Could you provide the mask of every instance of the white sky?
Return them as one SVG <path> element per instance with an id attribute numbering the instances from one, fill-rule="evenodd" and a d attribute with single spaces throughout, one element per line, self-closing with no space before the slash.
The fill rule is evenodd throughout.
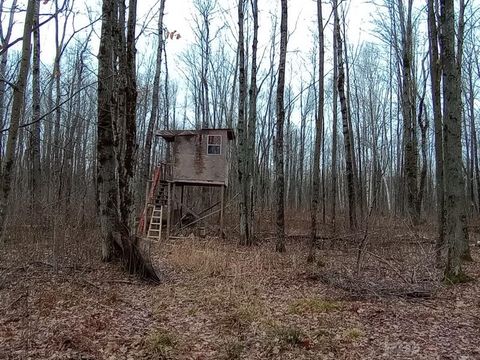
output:
<path id="1" fill-rule="evenodd" d="M 313 46 L 314 38 L 317 32 L 316 13 L 316 0 L 289 0 L 289 6 L 288 25 L 291 35 L 289 39 L 287 59 L 292 66 L 287 66 L 287 82 L 290 77 L 298 86 L 300 77 L 307 81 L 309 70 L 307 60 Z M 195 42 L 194 35 L 192 28 L 192 20 L 195 12 L 192 0 L 166 0 L 165 10 L 164 25 L 170 31 L 175 30 L 181 34 L 181 39 L 168 40 L 167 49 L 170 77 L 176 80 L 180 87 L 180 93 L 184 93 L 185 89 L 182 85 L 186 83 L 184 76 L 180 69 L 182 65 L 180 55 Z M 349 42 L 358 43 L 365 40 L 376 41 L 372 33 L 371 18 L 378 10 L 371 0 L 350 0 L 347 18 L 347 32 Z M 156 47 L 155 41 L 159 0 L 138 0 L 138 17 L 139 27 L 149 19 L 145 34 L 141 36 L 137 46 L 139 63 L 146 57 L 154 56 Z M 276 14 L 280 23 L 280 0 L 258 0 L 260 16 L 259 23 L 259 55 L 264 47 L 269 46 L 271 30 L 271 15 Z M 67 0 L 74 3 L 75 14 L 74 21 L 67 26 L 67 32 L 72 33 L 73 29 L 79 29 L 90 22 L 86 13 L 90 12 L 90 18 L 94 19 L 100 17 L 101 5 L 101 0 Z M 230 24 L 234 33 L 238 33 L 237 16 L 237 0 L 217 0 L 218 6 L 223 12 L 217 15 L 211 25 L 212 31 L 223 25 L 226 18 Z M 42 43 L 41 60 L 47 66 L 52 63 L 55 55 L 54 38 L 54 24 L 51 22 L 41 28 Z M 91 42 L 92 53 L 97 55 L 100 31 L 100 22 L 97 22 Z M 12 39 L 20 37 L 22 33 L 24 12 L 17 14 L 16 22 Z M 325 30 L 326 44 L 326 69 L 331 68 L 328 64 L 332 36 L 330 25 Z M 44 19 L 54 11 L 54 0 L 49 0 L 46 4 L 41 0 L 41 12 Z M 324 22 L 329 20 L 331 9 L 330 1 L 323 1 Z M 26 0 L 18 0 L 19 6 L 24 9 Z M 415 0 L 416 6 L 422 6 L 425 0 Z M 9 7 L 12 0 L 5 0 L 5 6 Z M 2 18 L 2 26 L 6 26 L 5 14 Z M 228 44 L 233 50 L 237 44 Z M 57 0 L 61 5 L 64 0 Z M 19 43 L 14 49 L 19 49 Z M 60 22 L 64 21 L 60 16 Z"/>
<path id="2" fill-rule="evenodd" d="M 316 32 L 316 2 L 312 0 L 289 0 L 289 31 L 295 29 L 289 40 L 288 49 L 291 54 L 297 49 L 300 53 L 311 50 L 313 37 Z M 181 39 L 169 41 L 167 48 L 171 62 L 194 42 L 194 35 L 191 29 L 194 8 L 192 0 L 166 0 L 164 24 L 169 30 L 176 30 L 182 35 Z M 371 27 L 369 21 L 373 7 L 368 0 L 351 0 L 348 23 L 350 41 L 356 42 L 371 37 L 368 32 Z M 260 46 L 267 41 L 270 34 L 270 14 L 274 13 L 280 15 L 279 0 L 259 0 L 260 22 Z M 85 15 L 88 9 L 92 9 L 97 13 L 91 17 L 96 18 L 100 14 L 101 0 L 75 0 L 74 8 L 76 12 L 74 21 L 75 25 L 70 24 L 67 31 L 72 32 L 73 28 L 78 29 L 88 23 L 88 19 Z M 138 0 L 138 14 L 139 22 L 150 19 L 148 28 L 153 31 L 157 27 L 158 0 Z M 53 20 L 42 28 L 42 60 L 46 65 L 54 60 L 54 31 Z M 219 7 L 225 9 L 224 17 L 232 19 L 233 31 L 237 31 L 236 19 L 237 15 L 236 0 L 218 0 Z M 20 37 L 22 33 L 24 12 L 17 14 L 12 39 Z M 138 48 L 139 52 L 154 51 L 152 36 L 142 38 Z M 49 0 L 46 5 L 41 1 L 41 13 L 48 14 L 54 12 L 53 0 Z M 96 55 L 98 44 L 98 40 L 95 35 L 92 39 L 92 51 Z M 330 6 L 327 2 L 324 6 L 324 18 L 326 21 L 330 11 Z M 211 27 L 219 26 L 222 20 L 220 15 Z M 19 8 L 25 9 L 25 0 L 18 0 Z M 2 25 L 5 29 L 7 21 L 5 13 L 2 19 Z M 5 7 L 10 7 L 11 1 L 5 0 Z M 99 35 L 99 23 L 97 23 L 97 35 Z M 331 37 L 327 28 L 326 37 Z M 142 42 L 148 44 L 142 46 Z M 175 68 L 171 69 L 175 74 Z M 19 46 L 13 48 L 18 50 Z M 59 0 L 60 4 L 64 0 Z"/>
<path id="3" fill-rule="evenodd" d="M 291 34 L 288 45 L 289 57 L 294 53 L 304 58 L 313 46 L 313 38 L 317 32 L 316 11 L 316 2 L 312 0 L 289 0 L 289 6 L 288 23 Z M 194 10 L 193 2 L 189 0 L 166 0 L 164 23 L 169 30 L 177 30 L 183 37 L 179 40 L 169 40 L 167 47 L 168 53 L 171 59 L 179 55 L 195 41 L 191 26 Z M 369 0 L 352 0 L 350 7 L 348 19 L 348 31 L 351 42 L 358 42 L 366 39 L 373 40 L 373 37 L 370 33 L 371 26 L 370 21 L 373 6 L 368 4 Z M 259 47 L 265 46 L 269 39 L 271 27 L 270 14 L 275 13 L 280 18 L 279 0 L 258 0 L 260 13 L 259 26 Z M 233 30 L 238 32 L 236 0 L 218 0 L 219 6 L 228 10 L 224 17 L 232 18 Z M 330 11 L 330 4 L 324 4 L 324 21 L 327 21 Z M 331 38 L 331 34 L 328 28 L 325 33 L 327 43 Z M 139 13 L 148 1 L 139 3 Z M 215 24 L 211 27 L 220 26 L 220 23 Z M 219 22 L 222 20 L 217 16 Z"/>

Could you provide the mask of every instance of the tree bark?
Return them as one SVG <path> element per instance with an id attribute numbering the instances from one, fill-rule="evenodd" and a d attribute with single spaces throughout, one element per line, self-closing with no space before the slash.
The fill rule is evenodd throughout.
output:
<path id="1" fill-rule="evenodd" d="M 284 205 L 285 198 L 284 159 L 284 154 L 283 149 L 285 113 L 284 101 L 285 79 L 285 73 L 288 27 L 288 19 L 287 0 L 281 0 L 281 13 L 280 36 L 280 47 L 277 88 L 276 103 L 277 120 L 276 125 L 276 140 L 275 147 L 276 159 L 275 163 L 276 177 L 276 236 L 277 234 L 276 249 L 277 252 L 285 252 L 285 228 Z"/>
<path id="2" fill-rule="evenodd" d="M 417 225 L 421 214 L 416 212 L 422 207 L 417 206 L 418 184 L 418 147 L 417 128 L 415 110 L 416 104 L 415 97 L 415 86 L 413 76 L 413 34 L 412 14 L 413 0 L 408 0 L 406 14 L 405 13 L 405 4 L 401 1 L 398 2 L 398 10 L 400 17 L 401 39 L 401 54 L 402 64 L 401 73 L 402 77 L 401 86 L 403 127 L 404 139 L 404 167 L 407 192 L 407 207 L 410 220 Z"/>
<path id="3" fill-rule="evenodd" d="M 7 28 L 5 34 L 2 26 L 0 26 L 0 37 L 1 45 L 3 50 L 0 56 L 0 75 L 1 79 L 6 79 L 6 73 L 9 53 L 8 48 L 13 28 L 14 23 L 15 11 L 11 11 L 8 18 L 8 23 Z M 7 104 L 5 100 L 6 90 L 6 82 L 0 80 L 0 129 L 5 128 L 5 123 L 7 112 Z M 2 153 L 0 150 L 0 177 L 2 177 Z M 11 7 L 13 9 L 15 9 L 17 5 L 17 0 L 13 0 Z M 2 135 L 0 137 L 0 149 L 3 149 Z M 0 8 L 0 15 L 3 19 L 3 8 Z"/>
<path id="4" fill-rule="evenodd" d="M 238 163 L 238 177 L 240 189 L 239 213 L 240 219 L 240 245 L 251 245 L 251 240 L 249 230 L 249 217 L 247 208 L 249 200 L 248 197 L 248 162 L 247 158 L 248 140 L 248 130 L 246 125 L 245 102 L 247 88 L 245 71 L 245 51 L 244 28 L 244 0 L 239 0 L 238 5 L 238 13 L 239 35 L 238 45 L 239 67 L 239 91 L 238 114 L 238 122 L 237 126 L 238 138 L 238 149 L 239 153 L 237 157 Z"/>
<path id="5" fill-rule="evenodd" d="M 258 21 L 258 0 L 251 0 L 253 23 L 252 55 L 251 62 L 250 78 L 249 101 L 248 132 L 248 154 L 247 158 L 248 164 L 248 179 L 247 183 L 248 189 L 247 215 L 248 229 L 248 243 L 252 244 L 254 237 L 254 227 L 255 205 L 254 199 L 256 191 L 256 158 L 255 154 L 256 144 L 256 129 L 257 107 L 257 57 L 258 35 L 258 30 L 259 26 Z"/>
<path id="6" fill-rule="evenodd" d="M 338 138 L 337 134 L 338 122 L 338 90 L 336 83 L 338 76 L 337 41 L 337 32 L 333 30 L 333 65 L 332 104 L 332 154 L 332 189 L 331 220 L 333 233 L 336 234 L 336 216 L 337 194 L 337 144 Z M 334 16 L 334 30 L 338 25 L 338 17 Z M 337 1 L 333 0 L 333 6 L 335 10 L 338 5 Z"/>
<path id="7" fill-rule="evenodd" d="M 320 188 L 320 153 L 322 142 L 322 137 L 324 110 L 324 39 L 323 24 L 322 5 L 321 0 L 317 0 L 317 16 L 319 56 L 318 63 L 319 67 L 318 80 L 318 101 L 315 128 L 315 138 L 313 164 L 312 183 L 311 214 L 310 243 L 309 252 L 307 260 L 310 262 L 314 261 L 315 257 L 315 247 L 317 227 L 317 219 Z M 333 6 L 336 6 L 335 2 Z"/>
<path id="8" fill-rule="evenodd" d="M 444 197 L 444 167 L 443 134 L 443 125 L 441 103 L 441 88 L 440 84 L 441 78 L 441 70 L 438 43 L 439 39 L 434 0 L 428 0 L 427 8 L 428 12 L 429 53 L 430 63 L 430 71 L 434 126 L 435 158 L 436 195 L 437 199 L 436 206 L 438 233 L 436 241 L 436 259 L 437 265 L 441 265 L 442 251 L 445 245 L 445 228 Z"/>
<path id="9" fill-rule="evenodd" d="M 334 31 L 337 33 L 337 49 L 338 75 L 337 84 L 341 108 L 344 140 L 345 152 L 346 178 L 347 178 L 347 188 L 349 211 L 349 222 L 351 230 L 355 230 L 357 226 L 356 209 L 355 178 L 352 155 L 353 150 L 352 148 L 350 132 L 353 130 L 349 128 L 349 123 L 348 119 L 349 113 L 348 104 L 345 93 L 345 75 L 342 50 L 343 48 L 337 9 L 334 9 L 335 15 L 333 16 L 337 17 L 337 25 Z"/>
<path id="10" fill-rule="evenodd" d="M 158 115 L 159 94 L 160 86 L 160 80 L 162 61 L 162 56 L 164 44 L 163 25 L 163 20 L 165 4 L 165 0 L 161 0 L 160 5 L 157 30 L 158 34 L 158 40 L 156 58 L 156 63 L 154 79 L 152 91 L 152 102 L 150 114 L 145 140 L 145 144 L 143 158 L 143 167 L 141 183 L 141 188 L 145 189 L 150 178 L 151 158 L 151 151 L 155 128 L 157 123 Z"/>
<path id="11" fill-rule="evenodd" d="M 27 6 L 24 25 L 22 49 L 19 71 L 13 92 L 13 100 L 11 112 L 10 123 L 5 154 L 0 182 L 0 243 L 4 236 L 4 230 L 7 213 L 8 201 L 11 189 L 12 182 L 16 161 L 16 151 L 20 121 L 24 108 L 24 98 L 27 78 L 30 66 L 31 46 L 31 35 L 34 21 L 35 9 L 35 4 L 36 0 L 29 0 Z"/>
<path id="12" fill-rule="evenodd" d="M 31 205 L 32 211 L 36 211 L 38 203 L 40 190 L 39 186 L 41 178 L 40 151 L 40 104 L 41 100 L 40 87 L 40 30 L 38 26 L 39 22 L 39 14 L 40 2 L 36 0 L 35 5 L 34 25 L 33 38 L 33 54 L 32 77 L 32 120 L 33 124 L 29 139 L 29 152 L 30 174 L 30 187 Z"/>
<path id="13" fill-rule="evenodd" d="M 102 231 L 102 260 L 107 262 L 113 260 L 115 238 L 119 237 L 117 229 L 119 214 L 118 204 L 119 200 L 118 187 L 116 176 L 117 169 L 115 147 L 113 110 L 112 105 L 114 80 L 113 63 L 114 59 L 113 48 L 113 38 L 114 0 L 103 0 L 102 12 L 103 16 L 100 43 L 98 58 L 98 88 L 97 92 L 98 102 L 97 147 L 97 192 L 99 217 Z"/>
<path id="14" fill-rule="evenodd" d="M 125 39 L 125 5 L 114 0 L 103 0 L 102 11 L 103 16 L 98 61 L 98 111 L 97 134 L 97 186 L 99 215 L 102 233 L 102 260 L 109 261 L 118 256 L 129 272 L 137 274 L 146 279 L 158 281 L 158 277 L 150 261 L 144 257 L 139 247 L 139 240 L 132 232 L 133 197 L 131 186 L 135 164 L 136 122 L 135 41 L 136 0 L 129 0 L 129 14 L 127 26 L 127 34 Z M 119 75 L 113 71 L 118 66 L 112 66 L 118 62 Z M 120 85 L 114 92 L 114 84 Z M 122 33 L 114 32 L 119 29 Z"/>
<path id="15" fill-rule="evenodd" d="M 462 257 L 465 245 L 468 241 L 468 233 L 466 224 L 464 182 L 462 163 L 461 122 L 461 81 L 455 53 L 455 16 L 453 0 L 441 0 L 440 32 L 441 56 L 441 62 L 443 70 L 443 87 L 444 151 L 445 155 L 444 162 L 445 188 L 445 217 L 446 229 L 445 237 L 448 245 L 447 264 L 445 270 L 445 280 L 453 282 L 463 281 L 465 276 L 462 267 Z"/>

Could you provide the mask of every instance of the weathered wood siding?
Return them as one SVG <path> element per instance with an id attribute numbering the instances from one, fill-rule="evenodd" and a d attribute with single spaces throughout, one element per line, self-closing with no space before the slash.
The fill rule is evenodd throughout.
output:
<path id="1" fill-rule="evenodd" d="M 227 132 L 223 130 L 208 130 L 196 135 L 182 136 L 176 136 L 172 144 L 173 148 L 172 154 L 174 163 L 173 168 L 173 181 L 224 183 L 226 186 L 228 181 L 227 155 L 228 145 Z M 213 154 L 211 155 L 207 153 L 207 143 L 209 135 L 219 135 L 222 137 L 221 146 L 221 152 L 219 155 Z"/>

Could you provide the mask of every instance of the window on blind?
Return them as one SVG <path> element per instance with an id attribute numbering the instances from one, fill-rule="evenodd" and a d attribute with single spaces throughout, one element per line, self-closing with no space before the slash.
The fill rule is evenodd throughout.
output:
<path id="1" fill-rule="evenodd" d="M 207 154 L 210 155 L 220 155 L 221 153 L 221 148 L 222 136 L 220 135 L 208 135 L 207 150 Z"/>

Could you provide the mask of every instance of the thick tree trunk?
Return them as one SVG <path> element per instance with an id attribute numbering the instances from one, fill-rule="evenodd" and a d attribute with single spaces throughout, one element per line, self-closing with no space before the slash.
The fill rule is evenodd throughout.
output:
<path id="1" fill-rule="evenodd" d="M 455 16 L 453 0 L 441 0 L 440 32 L 441 54 L 441 62 L 443 70 L 443 96 L 444 142 L 445 208 L 445 231 L 445 237 L 448 247 L 447 265 L 445 269 L 445 279 L 452 282 L 462 281 L 464 277 L 462 266 L 462 256 L 464 252 L 465 245 L 468 241 L 468 233 L 466 224 L 464 182 L 462 163 L 461 122 L 461 81 L 455 53 Z"/>
<path id="2" fill-rule="evenodd" d="M 310 262 L 314 261 L 315 255 L 315 246 L 317 227 L 317 220 L 320 185 L 320 153 L 322 142 L 322 135 L 324 111 L 324 39 L 323 26 L 322 5 L 321 0 L 317 0 L 317 20 L 319 43 L 319 57 L 318 62 L 319 66 L 318 81 L 318 100 L 315 129 L 315 138 L 313 164 L 311 210 L 310 241 L 309 252 L 307 260 Z"/>
<path id="3" fill-rule="evenodd" d="M 456 36 L 457 41 L 456 62 L 456 67 L 457 75 L 459 83 L 459 89 L 460 93 L 458 102 L 459 102 L 458 108 L 460 111 L 460 117 L 463 118 L 464 114 L 462 100 L 462 76 L 463 54 L 464 35 L 465 27 L 465 0 L 459 0 L 458 20 L 458 24 Z M 473 261 L 471 254 L 470 249 L 468 238 L 468 233 L 466 238 L 463 242 L 462 247 L 462 259 L 466 261 Z M 465 206 L 467 205 L 465 197 Z"/>
<path id="4" fill-rule="evenodd" d="M 121 198 L 123 201 L 121 204 L 121 220 L 124 225 L 127 224 L 129 232 L 133 232 L 134 226 L 134 204 L 132 184 L 134 176 L 136 153 L 136 111 L 137 99 L 136 76 L 136 61 L 135 34 L 136 16 L 137 0 L 129 0 L 126 44 L 125 48 L 126 52 L 124 56 L 125 60 L 125 87 L 123 91 L 125 92 L 125 115 L 124 140 L 125 152 L 122 167 L 124 171 L 124 181 L 125 187 L 121 189 L 122 193 Z"/>
<path id="5" fill-rule="evenodd" d="M 239 0 L 238 5 L 239 42 L 238 43 L 239 69 L 239 91 L 238 114 L 238 122 L 237 126 L 238 136 L 238 177 L 240 189 L 239 214 L 240 218 L 240 245 L 251 245 L 251 240 L 249 230 L 249 218 L 247 206 L 249 202 L 248 185 L 248 161 L 247 157 L 248 147 L 248 130 L 246 124 L 245 103 L 247 88 L 246 80 L 245 57 L 244 22 L 244 0 Z"/>
<path id="6" fill-rule="evenodd" d="M 8 45 L 9 45 L 14 23 L 15 11 L 11 11 L 8 18 L 8 24 L 5 34 L 2 26 L 0 26 L 0 37 L 2 49 L 0 57 L 0 78 L 5 79 L 6 75 L 9 51 L 8 50 Z M 4 129 L 6 127 L 7 103 L 5 98 L 6 92 L 6 82 L 0 80 L 0 129 Z M 2 155 L 2 151 L 0 151 L 0 177 L 2 177 Z M 11 5 L 11 9 L 15 9 L 17 5 L 17 0 L 13 0 Z M 3 149 L 2 136 L 0 136 L 0 149 Z M 3 19 L 3 7 L 0 11 L 0 15 Z"/>
<path id="7" fill-rule="evenodd" d="M 135 60 L 135 38 L 136 0 L 130 0 L 126 40 L 123 34 L 125 23 L 125 6 L 113 0 L 104 0 L 102 8 L 103 16 L 99 54 L 98 81 L 97 164 L 97 184 L 99 215 L 103 239 L 102 252 L 102 260 L 109 261 L 118 256 L 129 272 L 138 274 L 144 278 L 157 281 L 158 277 L 150 261 L 144 257 L 139 247 L 139 239 L 132 234 L 133 196 L 131 186 L 135 162 L 136 125 L 135 121 L 136 101 Z M 115 82 L 114 64 L 118 56 L 119 81 Z M 115 83 L 121 85 L 115 94 L 113 87 Z M 121 34 L 113 32 L 117 26 L 122 30 Z M 115 133 L 118 129 L 119 142 Z"/>
<path id="8" fill-rule="evenodd" d="M 430 65 L 430 72 L 433 110 L 434 124 L 435 160 L 435 168 L 437 207 L 437 219 L 438 233 L 436 241 L 436 259 L 437 265 L 441 265 L 442 251 L 445 245 L 445 224 L 444 201 L 444 162 L 443 139 L 443 125 L 441 103 L 441 88 L 440 84 L 441 78 L 441 70 L 438 43 L 439 39 L 439 35 L 437 30 L 436 13 L 434 5 L 434 0 L 428 0 L 427 8 L 428 12 L 429 51 Z"/>
<path id="9" fill-rule="evenodd" d="M 350 229 L 353 230 L 357 228 L 356 207 L 355 178 L 352 155 L 352 148 L 350 132 L 353 130 L 349 128 L 349 122 L 348 120 L 349 112 L 347 100 L 345 94 L 345 76 L 342 51 L 342 41 L 338 17 L 338 13 L 335 8 L 335 17 L 337 17 L 337 25 L 334 31 L 337 33 L 337 49 L 338 75 L 337 84 L 341 108 L 342 117 L 345 152 L 346 177 L 347 181 L 347 188 L 349 211 L 349 219 Z"/>
<path id="10" fill-rule="evenodd" d="M 248 179 L 247 183 L 248 189 L 247 215 L 248 229 L 248 241 L 250 245 L 253 242 L 254 236 L 255 200 L 254 199 L 256 192 L 256 158 L 255 154 L 256 136 L 257 101 L 257 57 L 258 35 L 258 30 L 259 26 L 258 21 L 258 7 L 257 0 L 251 0 L 251 4 L 253 20 L 252 58 L 251 61 L 250 82 L 249 97 L 248 136 L 248 153 L 247 157 L 248 161 Z"/>
<path id="11" fill-rule="evenodd" d="M 32 120 L 33 124 L 29 139 L 30 190 L 30 194 L 32 203 L 31 205 L 32 211 L 36 211 L 38 204 L 40 190 L 39 185 L 41 180 L 40 149 L 40 103 L 41 99 L 40 88 L 40 30 L 38 26 L 39 22 L 39 14 L 40 2 L 36 1 L 35 4 L 35 9 L 33 39 L 33 55 L 32 78 Z"/>
<path id="12" fill-rule="evenodd" d="M 336 83 L 338 77 L 337 40 L 337 32 L 333 30 L 333 78 L 332 113 L 332 167 L 332 196 L 331 220 L 333 233 L 336 234 L 336 217 L 337 195 L 337 142 L 338 138 L 337 134 L 338 122 L 338 90 Z M 338 17 L 334 16 L 334 30 L 338 25 Z M 333 1 L 334 10 L 338 5 L 336 0 Z"/>
<path id="13" fill-rule="evenodd" d="M 408 0 L 406 10 L 404 2 L 398 2 L 398 10 L 400 17 L 401 53 L 402 63 L 401 73 L 402 79 L 401 84 L 402 110 L 404 142 L 404 166 L 407 195 L 407 207 L 410 218 L 413 223 L 417 225 L 420 215 L 417 210 L 421 208 L 417 206 L 418 184 L 418 147 L 417 130 L 415 110 L 416 106 L 415 95 L 415 85 L 413 77 L 413 42 L 412 35 L 413 31 L 412 14 L 413 0 Z"/>
<path id="14" fill-rule="evenodd" d="M 284 100 L 285 78 L 286 52 L 287 48 L 288 26 L 287 0 L 281 0 L 281 13 L 280 36 L 280 48 L 278 74 L 276 105 L 277 118 L 276 127 L 276 140 L 275 147 L 276 159 L 275 163 L 276 177 L 276 233 L 277 237 L 276 248 L 277 253 L 286 251 L 285 244 L 285 224 L 284 209 L 285 193 L 284 164 L 284 131 L 285 113 Z"/>
<path id="15" fill-rule="evenodd" d="M 114 0 L 104 0 L 102 8 L 103 17 L 100 44 L 98 58 L 98 112 L 97 135 L 97 192 L 99 217 L 102 233 L 102 261 L 110 261 L 114 258 L 114 240 L 120 236 L 117 229 L 119 217 L 118 205 L 119 201 L 118 186 L 116 176 L 117 169 L 115 147 L 113 110 L 112 105 L 113 97 L 114 75 L 112 65 L 114 60 L 113 47 L 113 38 Z"/>
<path id="16" fill-rule="evenodd" d="M 18 132 L 21 118 L 24 110 L 24 98 L 27 79 L 30 65 L 31 47 L 31 36 L 35 12 L 35 4 L 36 0 L 29 0 L 27 6 L 25 17 L 21 58 L 19 71 L 13 92 L 13 99 L 8 136 L 7 141 L 6 150 L 1 173 L 0 186 L 0 239 L 4 238 L 4 229 L 7 213 L 8 199 L 10 194 L 12 182 L 16 161 L 16 152 L 18 136 Z"/>

